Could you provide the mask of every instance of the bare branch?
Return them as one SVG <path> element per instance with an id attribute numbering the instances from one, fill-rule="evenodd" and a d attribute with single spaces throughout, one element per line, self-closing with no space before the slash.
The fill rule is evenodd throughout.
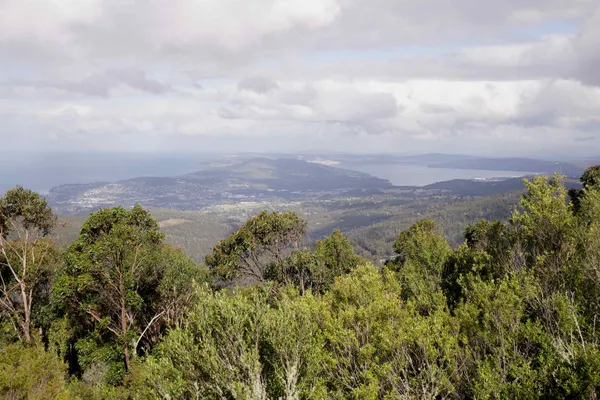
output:
<path id="1" fill-rule="evenodd" d="M 134 351 L 137 351 L 138 346 L 140 341 L 141 341 L 148 330 L 152 325 L 157 320 L 168 311 L 168 309 L 164 309 L 164 310 L 154 316 L 149 322 L 136 341 L 134 345 Z"/>
<path id="2" fill-rule="evenodd" d="M 5 265 L 8 267 L 16 281 L 20 284 L 21 282 L 21 280 L 17 274 L 16 271 L 11 264 L 5 249 L 6 248 L 2 247 L 2 252 L 6 260 L 6 261 Z"/>
<path id="3" fill-rule="evenodd" d="M 101 322 L 101 318 L 98 315 L 98 314 L 91 310 L 86 310 L 86 313 L 90 315 L 95 321 L 100 322 Z M 109 326 L 106 328 L 118 337 L 122 334 L 117 330 Z"/>

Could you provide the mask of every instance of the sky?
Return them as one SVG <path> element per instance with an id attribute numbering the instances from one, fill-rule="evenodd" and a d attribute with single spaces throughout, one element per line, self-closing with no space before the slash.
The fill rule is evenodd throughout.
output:
<path id="1" fill-rule="evenodd" d="M 0 147 L 22 151 L 223 152 L 463 153 L 482 155 L 600 156 L 600 1 L 591 0 L 223 0 L 0 0 Z"/>

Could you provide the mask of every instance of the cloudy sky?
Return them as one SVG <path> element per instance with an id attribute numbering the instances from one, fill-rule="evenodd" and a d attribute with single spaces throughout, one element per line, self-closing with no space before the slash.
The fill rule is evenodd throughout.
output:
<path id="1" fill-rule="evenodd" d="M 495 155 L 514 154 L 600 155 L 600 2 L 596 0 L 187 0 L 0 0 L 0 142 L 3 147 L 35 150 L 176 151 L 314 151 L 415 153 L 435 151 Z"/>

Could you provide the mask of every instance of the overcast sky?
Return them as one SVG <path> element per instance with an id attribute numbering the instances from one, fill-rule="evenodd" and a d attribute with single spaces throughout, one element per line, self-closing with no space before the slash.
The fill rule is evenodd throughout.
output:
<path id="1" fill-rule="evenodd" d="M 0 141 L 1 147 L 38 150 L 175 151 L 319 151 L 416 153 L 433 151 L 495 155 L 514 154 L 600 154 L 600 2 L 596 0 L 47 0 L 0 0 Z"/>

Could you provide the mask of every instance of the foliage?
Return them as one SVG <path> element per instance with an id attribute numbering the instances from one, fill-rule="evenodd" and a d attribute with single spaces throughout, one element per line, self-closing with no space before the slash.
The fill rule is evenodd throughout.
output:
<path id="1" fill-rule="evenodd" d="M 569 189 L 568 193 L 573 206 L 573 208 L 576 213 L 580 210 L 581 206 L 581 201 L 584 195 L 584 191 L 594 189 L 594 188 L 599 189 L 600 187 L 600 165 L 590 167 L 584 172 L 580 178 L 583 188 L 581 189 L 575 188 Z"/>
<path id="2" fill-rule="evenodd" d="M 553 291 L 567 284 L 566 280 L 574 278 L 571 268 L 576 249 L 575 242 L 576 219 L 573 214 L 566 189 L 562 184 L 562 179 L 558 175 L 552 178 L 537 176 L 530 182 L 526 182 L 528 193 L 522 197 L 521 204 L 522 212 L 515 210 L 511 219 L 518 242 L 515 248 L 514 268 L 518 270 L 526 267 L 531 268 L 539 277 L 541 283 L 546 291 Z"/>
<path id="3" fill-rule="evenodd" d="M 361 263 L 362 259 L 355 254 L 353 247 L 348 238 L 343 235 L 339 229 L 335 229 L 330 236 L 316 242 L 312 252 L 308 249 L 294 251 L 286 258 L 282 262 L 270 264 L 266 272 L 265 278 L 285 285 L 294 284 L 303 295 L 308 289 L 315 293 L 321 293 L 328 289 L 333 282 L 335 277 L 348 273 Z"/>
<path id="4" fill-rule="evenodd" d="M 19 235 L 25 231 L 42 236 L 47 236 L 55 225 L 56 219 L 46 201 L 37 193 L 19 186 L 6 192 L 4 196 L 0 200 L 0 234 L 5 237 L 12 232 Z"/>
<path id="5" fill-rule="evenodd" d="M 403 299 L 416 301 L 424 314 L 431 308 L 435 308 L 440 299 L 439 289 L 442 281 L 444 266 L 451 253 L 450 245 L 438 229 L 434 221 L 428 219 L 424 219 L 412 225 L 408 230 L 401 232 L 395 242 L 394 247 L 397 257 L 385 265 L 390 269 L 397 272 L 401 283 Z"/>
<path id="6" fill-rule="evenodd" d="M 225 281 L 229 281 L 238 278 L 247 278 L 260 282 L 267 280 L 267 272 L 272 263 L 279 265 L 284 261 L 290 248 L 297 247 L 306 233 L 307 224 L 294 212 L 270 212 L 264 211 L 247 220 L 239 230 L 220 242 L 206 258 L 206 263 L 216 277 Z"/>
<path id="7" fill-rule="evenodd" d="M 600 340 L 597 327 L 600 314 L 600 192 L 595 167 L 582 176 L 583 187 L 575 204 L 560 176 L 535 178 L 525 182 L 527 191 L 507 222 L 481 220 L 465 227 L 463 243 L 453 248 L 432 219 L 419 219 L 398 234 L 393 247 L 396 256 L 382 270 L 357 256 L 349 240 L 338 229 L 310 248 L 299 248 L 307 225 L 297 214 L 263 212 L 249 219 L 239 230 L 218 244 L 207 259 L 213 282 L 184 253 L 165 245 L 156 221 L 142 207 L 106 209 L 90 216 L 76 241 L 65 254 L 64 265 L 56 280 L 50 268 L 42 286 L 51 289 L 54 314 L 47 309 L 32 309 L 46 347 L 33 340 L 27 345 L 16 343 L 10 319 L 2 318 L 0 341 L 0 396 L 9 398 L 108 399 L 473 399 L 597 398 L 600 391 Z M 232 285 L 225 290 L 218 290 L 224 281 Z M 40 249 L 50 241 L 39 238 Z"/>
<path id="8" fill-rule="evenodd" d="M 300 297 L 292 290 L 283 294 L 272 305 L 267 301 L 268 289 L 249 289 L 230 296 L 221 291 L 213 295 L 205 289 L 196 308 L 190 315 L 183 328 L 170 332 L 158 349 L 155 356 L 148 361 L 150 373 L 148 382 L 162 397 L 179 398 L 208 398 L 263 399 L 284 397 L 289 399 L 304 398 L 320 398 L 321 384 L 319 376 L 320 345 L 321 341 L 314 316 L 316 300 L 310 296 Z"/>
<path id="9" fill-rule="evenodd" d="M 79 366 L 90 374 L 105 376 L 108 381 L 119 382 L 125 370 L 130 369 L 131 359 L 144 350 L 149 350 L 159 339 L 162 328 L 166 322 L 176 323 L 180 321 L 188 304 L 194 299 L 194 283 L 201 279 L 200 269 L 183 254 L 162 244 L 163 237 L 156 222 L 147 211 L 136 205 L 130 212 L 122 208 L 105 209 L 92 214 L 83 226 L 78 240 L 71 245 L 66 255 L 65 264 L 53 287 L 53 299 L 56 306 L 70 321 L 72 338 L 75 342 Z"/>
<path id="10" fill-rule="evenodd" d="M 319 276 L 318 280 L 321 282 L 321 286 L 327 287 L 332 284 L 335 277 L 349 273 L 361 263 L 364 262 L 355 253 L 354 249 L 348 238 L 342 234 L 339 229 L 334 229 L 330 236 L 316 242 L 314 248 L 314 253 L 317 260 L 319 272 L 315 273 Z"/>
<path id="11" fill-rule="evenodd" d="M 65 391 L 66 381 L 66 366 L 51 353 L 45 351 L 42 345 L 38 344 L 28 347 L 17 343 L 0 348 L 0 397 L 4 399 L 32 399 L 47 400 L 60 398 L 67 399 Z"/>
<path id="12" fill-rule="evenodd" d="M 370 265 L 364 265 L 348 275 L 338 278 L 325 299 L 329 307 L 323 315 L 323 323 L 326 340 L 326 346 L 331 362 L 326 370 L 331 398 L 434 398 L 447 396 L 453 391 L 452 374 L 456 367 L 457 327 L 443 308 L 435 309 L 427 316 L 422 316 L 414 303 L 402 301 L 400 283 L 394 273 L 388 271 L 381 274 Z"/>
<path id="13" fill-rule="evenodd" d="M 18 187 L 7 192 L 0 200 L 0 317 L 9 320 L 18 336 L 27 342 L 31 341 L 32 323 L 37 322 L 40 328 L 40 321 L 34 321 L 43 302 L 48 296 L 47 290 L 58 264 L 58 253 L 52 240 L 46 238 L 55 223 L 55 217 L 46 201 L 34 192 Z"/>

